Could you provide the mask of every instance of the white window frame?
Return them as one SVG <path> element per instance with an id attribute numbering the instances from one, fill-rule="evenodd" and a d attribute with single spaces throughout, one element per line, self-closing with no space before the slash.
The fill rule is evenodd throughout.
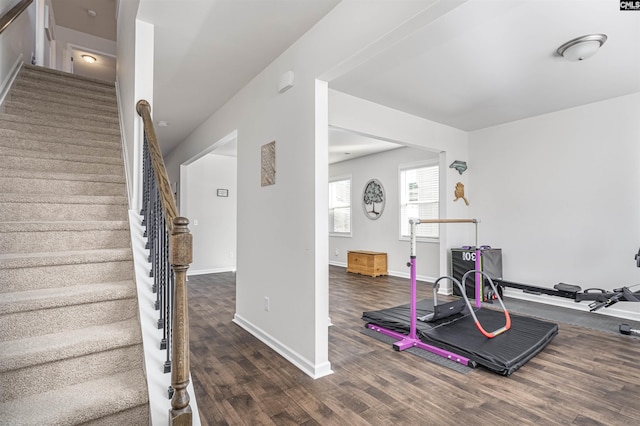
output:
<path id="1" fill-rule="evenodd" d="M 400 240 L 410 240 L 409 230 L 407 227 L 407 234 L 403 236 L 403 225 L 409 226 L 407 220 L 413 216 L 409 215 L 407 217 L 406 224 L 403 224 L 403 204 L 405 201 L 405 189 L 403 186 L 403 173 L 409 170 L 432 167 L 436 168 L 436 175 L 438 178 L 435 187 L 437 191 L 436 212 L 434 219 L 439 218 L 441 210 L 441 181 L 440 165 L 438 160 L 398 165 L 398 234 Z M 415 238 L 419 241 L 428 242 L 439 242 L 440 238 L 440 229 L 438 224 L 423 224 L 418 227 L 430 227 L 436 231 L 435 235 L 426 236 L 418 234 Z M 414 217 L 420 219 L 425 219 L 430 217 Z"/>
<path id="2" fill-rule="evenodd" d="M 352 237 L 353 215 L 353 181 L 351 175 L 345 175 L 343 176 L 337 176 L 329 179 L 329 202 L 328 200 L 329 207 L 328 217 L 329 221 L 329 235 L 337 237 Z M 350 190 L 349 211 L 349 232 L 334 232 L 331 223 L 331 212 L 332 208 L 331 191 L 331 184 L 337 182 L 348 181 L 349 181 Z"/>

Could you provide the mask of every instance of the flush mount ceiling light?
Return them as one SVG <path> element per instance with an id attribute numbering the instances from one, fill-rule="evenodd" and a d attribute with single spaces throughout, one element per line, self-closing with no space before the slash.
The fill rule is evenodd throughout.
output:
<path id="1" fill-rule="evenodd" d="M 607 38 L 606 34 L 592 34 L 576 38 L 565 43 L 557 49 L 557 53 L 561 56 L 570 61 L 581 61 L 594 55 L 602 45 L 606 42 Z"/>
<path id="2" fill-rule="evenodd" d="M 90 64 L 94 63 L 98 60 L 93 56 L 85 54 L 84 54 L 80 56 L 84 61 Z"/>

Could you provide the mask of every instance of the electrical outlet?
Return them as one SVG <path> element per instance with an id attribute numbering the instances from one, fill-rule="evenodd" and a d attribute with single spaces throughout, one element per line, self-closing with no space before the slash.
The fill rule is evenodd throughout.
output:
<path id="1" fill-rule="evenodd" d="M 193 225 L 196 226 L 198 225 L 198 219 L 194 219 L 193 221 Z"/>
<path id="2" fill-rule="evenodd" d="M 270 302 L 269 297 L 265 297 L 264 300 L 264 310 L 268 312 L 270 311 Z"/>
<path id="3" fill-rule="evenodd" d="M 339 249 L 336 249 L 335 252 L 335 256 L 339 256 Z"/>

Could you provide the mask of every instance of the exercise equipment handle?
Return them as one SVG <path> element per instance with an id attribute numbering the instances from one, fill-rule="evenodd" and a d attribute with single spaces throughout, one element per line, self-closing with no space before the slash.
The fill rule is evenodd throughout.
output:
<path id="1" fill-rule="evenodd" d="M 462 278 L 462 283 L 454 279 L 454 282 L 458 285 L 463 296 L 469 307 L 476 326 L 483 335 L 488 338 L 493 338 L 507 331 L 511 328 L 511 321 L 510 316 L 503 302 L 495 285 L 490 277 L 484 272 L 480 270 L 470 270 L 465 273 Z M 483 327 L 474 312 L 466 294 L 465 288 L 466 286 L 466 280 L 470 274 L 474 274 L 478 273 L 485 276 L 488 280 L 498 301 L 502 308 L 505 316 L 505 325 L 502 327 L 497 329 L 492 332 L 487 332 Z"/>

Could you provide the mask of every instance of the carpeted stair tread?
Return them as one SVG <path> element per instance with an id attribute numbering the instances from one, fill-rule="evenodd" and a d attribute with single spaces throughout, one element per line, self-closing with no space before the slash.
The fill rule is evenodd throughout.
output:
<path id="1" fill-rule="evenodd" d="M 117 117 L 106 116 L 84 112 L 78 112 L 84 110 L 72 111 L 56 108 L 55 105 L 43 104 L 30 104 L 22 102 L 5 101 L 4 106 L 4 113 L 11 115 L 15 115 L 47 121 L 54 121 L 76 125 L 93 126 L 100 128 L 119 129 L 119 122 Z"/>
<path id="2" fill-rule="evenodd" d="M 73 222 L 63 221 L 61 222 L 0 222 L 0 245 L 5 253 L 55 252 L 74 250 L 84 250 L 114 248 L 130 248 L 130 233 L 127 221 L 84 221 Z"/>
<path id="3" fill-rule="evenodd" d="M 98 90 L 108 90 L 115 91 L 115 85 L 113 82 L 77 75 L 62 71 L 28 64 L 24 64 L 19 75 L 19 78 L 34 78 L 43 81 L 47 81 L 58 84 L 62 84 L 77 87 L 84 87 L 95 88 Z"/>
<path id="4" fill-rule="evenodd" d="M 60 95 L 67 95 L 72 94 L 85 101 L 89 100 L 96 103 L 112 104 L 116 97 L 115 90 L 108 92 L 96 90 L 92 88 L 86 88 L 76 87 L 70 88 L 63 84 L 52 84 L 35 79 L 26 78 L 17 78 L 13 87 L 20 90 L 28 90 L 36 92 L 40 92 L 48 94 L 53 97 Z"/>
<path id="5" fill-rule="evenodd" d="M 92 174 L 96 173 L 101 174 L 123 175 L 124 171 L 122 160 L 111 157 L 87 157 L 87 161 L 83 161 L 83 156 L 41 152 L 0 147 L 0 154 L 3 158 L 0 168 L 7 169 L 30 170 L 45 170 L 57 172 L 62 172 Z"/>
<path id="6" fill-rule="evenodd" d="M 129 230 L 129 223 L 126 221 L 90 221 L 82 222 L 52 221 L 47 221 L 43 222 L 0 222 L 0 233 L 11 232 L 36 232 L 59 231 L 80 231 L 103 230 Z"/>
<path id="7" fill-rule="evenodd" d="M 1 193 L 0 198 L 0 216 L 6 222 L 19 221 L 43 221 L 47 220 L 58 221 L 82 221 L 127 220 L 127 198 L 123 196 L 91 196 L 83 195 L 29 194 Z"/>
<path id="8" fill-rule="evenodd" d="M 12 147 L 16 144 L 37 144 L 41 145 L 38 149 L 46 151 L 59 149 L 61 152 L 80 153 L 78 150 L 98 149 L 102 151 L 96 151 L 96 155 L 105 156 L 110 154 L 120 156 L 121 145 L 120 141 L 89 138 L 82 138 L 82 139 L 23 131 L 19 129 L 14 129 L 2 128 L 0 125 L 0 144 L 3 146 Z M 106 155 L 102 152 L 108 153 Z"/>
<path id="9" fill-rule="evenodd" d="M 149 407 L 146 405 L 139 405 L 139 406 L 112 414 L 99 419 L 87 422 L 82 426 L 102 426 L 125 425 L 141 425 L 145 426 L 149 424 Z"/>
<path id="10" fill-rule="evenodd" d="M 109 183 L 123 185 L 125 182 L 125 177 L 122 175 L 100 174 L 96 173 L 90 174 L 71 173 L 44 171 L 21 170 L 15 169 L 6 169 L 0 168 L 0 178 L 19 178 L 35 180 L 41 179 L 42 180 L 67 181 L 89 182 L 100 183 Z"/>
<path id="11" fill-rule="evenodd" d="M 46 194 L 15 194 L 10 193 L 6 194 L 0 194 L 0 203 L 26 203 L 49 204 L 78 204 L 89 205 L 93 204 L 106 205 L 127 205 L 128 203 L 126 197 L 122 196 L 87 196 L 79 195 L 61 196 Z"/>
<path id="12" fill-rule="evenodd" d="M 143 345 L 140 343 L 121 347 L 108 347 L 101 351 L 84 354 L 70 358 L 60 358 L 47 363 L 37 363 L 21 369 L 2 372 L 3 379 L 0 383 L 0 403 L 31 396 L 42 392 L 42 382 L 47 384 L 47 391 L 58 389 L 88 381 L 94 380 L 142 367 Z"/>
<path id="13" fill-rule="evenodd" d="M 129 253 L 123 251 L 119 259 L 114 259 L 116 254 L 112 253 L 106 259 L 102 256 L 96 256 L 85 258 L 89 263 L 73 263 L 54 260 L 47 258 L 44 265 L 37 265 L 34 259 L 32 266 L 24 268 L 4 268 L 0 263 L 0 289 L 4 292 L 16 292 L 28 290 L 73 286 L 83 283 L 96 283 L 129 280 L 134 280 L 133 261 Z"/>
<path id="14" fill-rule="evenodd" d="M 69 106 L 65 108 L 61 108 L 57 104 L 25 102 L 24 100 L 14 100 L 6 99 L 3 105 L 5 112 L 14 115 L 27 115 L 31 116 L 42 115 L 49 119 L 53 117 L 61 119 L 70 119 L 75 120 L 79 119 L 100 124 L 105 124 L 119 126 L 119 118 L 117 114 L 109 114 L 97 113 L 89 111 L 86 108 Z M 20 111 L 20 114 L 13 113 L 12 111 Z"/>
<path id="15" fill-rule="evenodd" d="M 0 149 L 0 153 L 3 157 L 1 168 L 24 170 L 45 170 L 63 172 L 65 171 L 73 173 L 86 174 L 91 174 L 95 173 L 120 175 L 125 172 L 122 164 L 110 164 L 98 161 L 94 162 L 86 162 L 78 161 L 76 157 L 71 156 L 69 160 L 64 159 L 44 158 L 37 156 L 24 156 L 18 155 L 14 152 L 4 155 L 3 150 Z M 98 156 L 95 160 L 99 160 Z"/>
<path id="16" fill-rule="evenodd" d="M 75 162 L 97 164 L 103 164 L 115 166 L 122 166 L 122 159 L 115 157 L 105 157 L 74 154 L 45 152 L 37 150 L 32 150 L 0 146 L 0 155 L 4 157 L 15 157 L 29 159 L 60 160 L 59 161 Z M 8 161 L 4 160 L 0 166 L 2 166 Z"/>
<path id="17" fill-rule="evenodd" d="M 83 328 L 85 327 L 103 324 L 119 319 L 135 318 L 137 314 L 137 298 L 123 298 L 122 299 L 102 300 L 84 304 L 71 304 L 71 305 L 38 310 L 20 311 L 0 316 L 0 345 L 7 341 Z"/>
<path id="18" fill-rule="evenodd" d="M 109 300 L 116 300 L 136 297 L 135 287 L 131 281 L 123 281 L 119 282 L 102 283 L 79 285 L 70 287 L 31 290 L 9 293 L 1 293 L 2 297 L 0 300 L 0 315 L 5 315 L 11 313 L 53 308 L 98 302 Z"/>
<path id="19" fill-rule="evenodd" d="M 91 135 L 109 140 L 119 140 L 120 134 L 119 127 L 109 126 L 102 127 L 65 122 L 58 120 L 43 120 L 37 117 L 34 117 L 4 113 L 0 113 L 0 122 L 9 123 L 16 125 L 23 125 L 31 131 L 39 131 L 48 134 L 56 134 L 60 135 L 75 134 L 82 134 Z"/>
<path id="20" fill-rule="evenodd" d="M 30 170 L 0 169 L 0 192 L 8 193 L 31 194 L 44 193 L 62 195 L 77 195 L 122 196 L 126 195 L 126 188 L 121 182 L 111 181 L 104 177 L 113 177 L 119 179 L 124 179 L 123 175 L 107 175 L 58 173 L 54 172 L 37 172 Z"/>
<path id="21" fill-rule="evenodd" d="M 0 419 L 10 419 L 11 426 L 30 425 L 77 425 L 142 405 L 147 404 L 148 398 L 146 391 L 146 379 L 140 369 L 135 369 L 120 374 L 45 392 L 25 398 L 10 401 L 0 404 Z"/>
<path id="22" fill-rule="evenodd" d="M 9 99 L 16 101 L 36 104 L 40 102 L 50 103 L 57 105 L 61 108 L 72 107 L 83 107 L 88 111 L 95 113 L 103 113 L 113 115 L 118 115 L 117 105 L 114 103 L 97 103 L 90 100 L 85 100 L 72 94 L 67 95 L 63 94 L 56 94 L 56 97 L 44 92 L 25 90 L 18 87 L 13 87 L 9 95 Z"/>
<path id="23" fill-rule="evenodd" d="M 66 265 L 72 265 L 90 263 L 102 263 L 109 262 L 128 261 L 132 260 L 132 252 L 130 248 L 115 248 L 113 249 L 105 249 L 87 250 L 56 252 L 34 253 L 24 253 L 0 254 L 0 274 L 3 269 L 24 268 Z"/>
<path id="24" fill-rule="evenodd" d="M 15 121 L 5 115 L 0 118 L 0 127 L 11 130 L 21 131 L 27 134 L 36 135 L 40 135 L 76 139 L 91 139 L 95 141 L 111 143 L 120 142 L 120 135 L 102 133 L 98 134 L 91 130 L 82 130 L 72 127 L 67 128 L 53 127 L 44 124 L 40 121 L 36 120 L 30 123 L 25 122 Z"/>
<path id="25" fill-rule="evenodd" d="M 141 339 L 140 327 L 134 317 L 126 320 L 68 331 L 9 341 L 0 346 L 0 372 L 9 371 L 69 358 L 82 356 L 90 353 L 128 346 L 140 343 Z"/>
<path id="26" fill-rule="evenodd" d="M 0 198 L 0 216 L 5 221 L 42 221 L 46 220 L 59 221 L 74 221 L 121 220 L 127 220 L 126 203 L 114 202 L 104 202 L 110 196 L 100 196 L 90 203 L 77 202 L 77 198 L 83 196 L 77 195 L 60 195 L 58 201 L 41 200 L 37 198 L 41 194 L 3 194 Z M 34 199 L 17 201 L 14 199 L 6 203 L 6 199 L 12 196 L 24 196 L 33 195 Z"/>

